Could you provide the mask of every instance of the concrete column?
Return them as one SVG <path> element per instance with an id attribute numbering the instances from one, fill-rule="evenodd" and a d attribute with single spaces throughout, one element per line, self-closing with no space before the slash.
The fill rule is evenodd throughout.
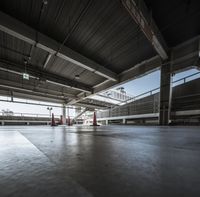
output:
<path id="1" fill-rule="evenodd" d="M 160 103 L 159 120 L 159 124 L 162 125 L 168 125 L 170 120 L 171 104 L 171 88 L 172 90 L 171 83 L 171 67 L 169 62 L 168 64 L 161 65 L 161 71 L 160 88 Z"/>
<path id="2" fill-rule="evenodd" d="M 106 124 L 107 126 L 108 124 L 108 120 L 105 120 Z"/>
<path id="3" fill-rule="evenodd" d="M 126 119 L 123 119 L 123 124 L 126 124 Z"/>
<path id="4" fill-rule="evenodd" d="M 66 105 L 64 103 L 62 106 L 62 112 L 63 120 L 63 124 L 66 124 Z"/>

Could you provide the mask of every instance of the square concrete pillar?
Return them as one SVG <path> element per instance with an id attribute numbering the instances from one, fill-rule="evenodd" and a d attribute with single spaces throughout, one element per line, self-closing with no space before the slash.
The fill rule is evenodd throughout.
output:
<path id="1" fill-rule="evenodd" d="M 66 124 L 66 105 L 64 103 L 62 106 L 62 114 L 63 120 L 63 124 Z"/>
<path id="2" fill-rule="evenodd" d="M 126 119 L 123 119 L 123 124 L 126 124 Z"/>
<path id="3" fill-rule="evenodd" d="M 169 63 L 165 64 L 165 62 L 161 67 L 161 71 L 160 88 L 160 101 L 159 118 L 159 124 L 162 125 L 168 125 L 170 121 L 171 105 L 171 94 L 172 90 L 171 83 L 171 64 Z"/>

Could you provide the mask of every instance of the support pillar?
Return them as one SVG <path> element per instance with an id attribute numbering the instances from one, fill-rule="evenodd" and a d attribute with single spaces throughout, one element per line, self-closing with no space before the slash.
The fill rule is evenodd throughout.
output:
<path id="1" fill-rule="evenodd" d="M 126 124 L 126 119 L 123 119 L 122 123 L 123 121 L 123 124 Z"/>
<path id="2" fill-rule="evenodd" d="M 159 119 L 159 124 L 162 125 L 168 125 L 170 121 L 171 103 L 171 88 L 172 90 L 171 83 L 171 65 L 169 62 L 168 64 L 164 64 L 161 66 L 161 70 L 160 87 L 160 102 Z"/>
<path id="3" fill-rule="evenodd" d="M 70 126 L 71 126 L 71 123 L 70 116 L 68 116 L 67 125 Z"/>
<path id="4" fill-rule="evenodd" d="M 55 120 L 54 117 L 54 113 L 52 113 L 51 126 L 56 126 Z"/>
<path id="5" fill-rule="evenodd" d="M 66 124 L 66 105 L 64 103 L 62 106 L 62 118 L 63 120 L 62 119 L 63 124 Z"/>

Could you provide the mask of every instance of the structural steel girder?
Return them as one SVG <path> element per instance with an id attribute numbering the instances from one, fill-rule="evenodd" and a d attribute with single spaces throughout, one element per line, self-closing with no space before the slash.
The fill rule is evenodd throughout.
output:
<path id="1" fill-rule="evenodd" d="M 49 86 L 43 86 L 39 84 L 35 84 L 35 80 L 34 79 L 30 79 L 31 81 L 31 83 L 26 83 L 18 80 L 20 79 L 13 76 L 8 79 L 4 79 L 7 77 L 1 75 L 5 75 L 1 71 L 0 76 L 0 89 L 8 90 L 9 91 L 25 93 L 29 95 L 37 95 L 43 97 L 47 97 L 47 98 L 51 97 L 57 99 L 67 100 L 70 98 L 75 98 L 77 97 L 65 91 L 64 92 L 60 92 L 59 90 L 54 89 Z M 7 73 L 6 74 L 7 76 Z"/>
<path id="2" fill-rule="evenodd" d="M 67 101 L 63 98 L 64 97 L 53 95 L 55 94 L 40 92 L 42 91 L 35 91 L 28 87 L 24 87 L 22 88 L 16 85 L 14 87 L 13 84 L 7 84 L 6 82 L 6 85 L 2 84 L 2 80 L 1 79 L 0 91 L 0 95 L 11 97 L 21 98 L 24 99 L 28 99 L 42 101 L 52 102 L 59 103 L 63 103 Z"/>
<path id="3" fill-rule="evenodd" d="M 90 93 L 92 92 L 92 88 L 83 84 L 79 82 L 73 81 L 64 77 L 59 76 L 44 70 L 36 66 L 31 65 L 27 65 L 26 68 L 27 73 L 34 77 L 41 78 L 55 84 L 61 85 L 67 87 L 81 91 L 87 92 Z M 3 68 L 7 70 L 14 71 L 20 74 L 22 74 L 24 71 L 24 65 L 17 64 L 6 60 L 0 59 L 0 68 Z"/>
<path id="4" fill-rule="evenodd" d="M 123 5 L 134 20 L 139 26 L 141 30 L 149 41 L 150 41 L 156 51 L 160 56 L 163 60 L 169 59 L 165 48 L 158 37 L 158 30 L 155 25 L 151 16 L 148 16 L 148 18 L 151 18 L 151 24 L 149 24 L 149 22 L 147 18 L 144 16 L 148 15 L 150 14 L 146 13 L 144 15 L 143 11 L 147 8 L 144 8 L 145 4 L 141 1 L 143 0 L 139 0 L 138 5 L 135 0 L 121 0 L 121 1 Z"/>
<path id="5" fill-rule="evenodd" d="M 77 119 L 86 112 L 90 110 L 90 109 L 86 107 L 86 108 L 73 118 L 72 121 L 73 123 L 76 122 Z"/>

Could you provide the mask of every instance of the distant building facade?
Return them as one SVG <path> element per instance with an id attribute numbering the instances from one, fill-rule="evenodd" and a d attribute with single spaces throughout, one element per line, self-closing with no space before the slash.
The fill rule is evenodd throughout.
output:
<path id="1" fill-rule="evenodd" d="M 125 101 L 130 99 L 134 97 L 133 96 L 126 93 L 126 90 L 125 92 L 124 87 L 119 87 L 119 88 L 106 91 L 107 92 L 102 93 L 103 96 L 114 99 L 120 101 Z"/>

